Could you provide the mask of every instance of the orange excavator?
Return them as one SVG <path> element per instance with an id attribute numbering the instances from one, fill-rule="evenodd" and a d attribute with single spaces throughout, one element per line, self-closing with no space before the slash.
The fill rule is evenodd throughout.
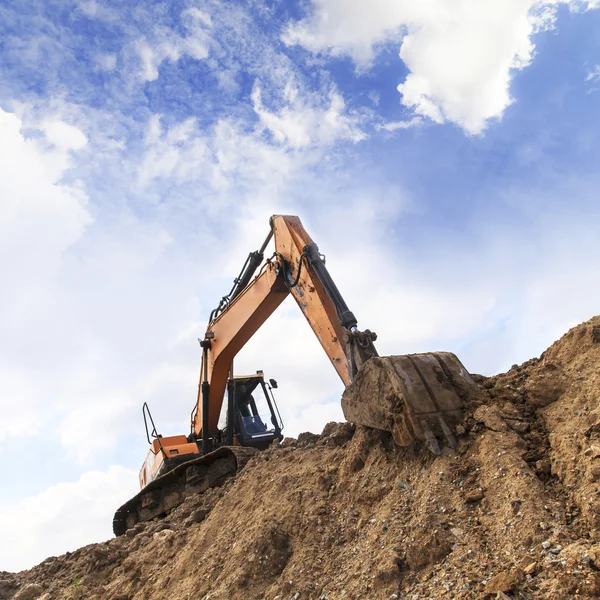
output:
<path id="1" fill-rule="evenodd" d="M 283 425 L 273 394 L 278 382 L 266 379 L 262 371 L 246 376 L 233 375 L 233 362 L 236 355 L 289 294 L 293 296 L 345 386 L 342 401 L 344 416 L 350 422 L 390 432 L 398 445 L 407 446 L 416 441 L 425 442 L 436 455 L 441 453 L 440 440 L 456 448 L 453 430 L 462 418 L 462 403 L 476 388 L 467 371 L 454 354 L 445 352 L 379 357 L 374 345 L 377 336 L 369 330 L 359 331 L 356 318 L 348 307 L 325 266 L 325 259 L 296 216 L 271 216 L 269 234 L 258 251 L 250 253 L 230 292 L 211 313 L 205 336 L 200 342 L 202 353 L 197 401 L 191 416 L 191 434 L 166 437 L 159 436 L 146 404 L 143 412 L 150 449 L 140 473 L 141 491 L 117 510 L 113 522 L 114 533 L 119 536 L 137 523 L 164 515 L 184 501 L 187 496 L 220 485 L 242 467 L 255 452 L 281 439 Z M 273 237 L 275 250 L 265 261 L 264 252 Z"/>

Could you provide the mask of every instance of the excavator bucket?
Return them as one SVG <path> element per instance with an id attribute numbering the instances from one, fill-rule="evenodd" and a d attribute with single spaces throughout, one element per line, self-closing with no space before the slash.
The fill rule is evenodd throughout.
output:
<path id="1" fill-rule="evenodd" d="M 448 352 L 429 353 L 370 358 L 360 368 L 342 396 L 342 407 L 346 420 L 377 429 L 390 431 L 396 444 L 400 446 L 409 446 L 416 440 L 425 441 L 436 455 L 441 454 L 440 440 L 445 440 L 450 447 L 456 448 L 457 444 L 454 432 L 463 415 L 463 404 L 478 388 L 456 355 Z"/>

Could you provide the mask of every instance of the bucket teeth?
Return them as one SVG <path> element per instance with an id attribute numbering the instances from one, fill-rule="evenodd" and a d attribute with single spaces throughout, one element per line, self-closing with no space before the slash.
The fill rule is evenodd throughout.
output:
<path id="1" fill-rule="evenodd" d="M 437 456 L 441 455 L 441 450 L 438 439 L 436 437 L 433 433 L 429 426 L 425 421 L 420 421 L 421 429 L 424 435 L 429 448 L 433 453 Z"/>
<path id="2" fill-rule="evenodd" d="M 458 448 L 458 443 L 455 436 L 446 422 L 441 415 L 438 417 L 440 426 L 442 429 L 445 437 L 450 447 L 455 450 Z"/>

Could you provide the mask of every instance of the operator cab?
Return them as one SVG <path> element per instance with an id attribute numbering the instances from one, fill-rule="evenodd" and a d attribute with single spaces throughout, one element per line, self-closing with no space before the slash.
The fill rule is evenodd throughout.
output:
<path id="1" fill-rule="evenodd" d="M 233 400 L 232 404 L 234 436 L 238 444 L 263 449 L 267 447 L 276 439 L 282 439 L 281 431 L 283 424 L 273 396 L 272 389 L 277 387 L 277 383 L 273 380 L 265 382 L 263 372 L 259 370 L 255 375 L 247 376 L 236 376 L 229 380 L 229 393 L 233 393 Z"/>

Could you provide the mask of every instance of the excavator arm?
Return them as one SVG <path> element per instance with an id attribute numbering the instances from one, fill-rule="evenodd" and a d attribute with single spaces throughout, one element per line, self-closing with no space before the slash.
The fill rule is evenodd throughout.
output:
<path id="1" fill-rule="evenodd" d="M 347 306 L 330 276 L 317 246 L 304 229 L 298 217 L 277 215 L 270 219 L 271 232 L 260 251 L 250 254 L 246 268 L 236 282 L 231 294 L 213 313 L 204 338 L 200 343 L 203 349 L 196 407 L 192 415 L 192 434 L 203 441 L 203 451 L 210 451 L 210 438 L 215 435 L 232 363 L 235 356 L 290 293 L 296 301 L 345 386 L 350 384 L 354 373 L 367 358 L 378 355 L 372 343 L 376 336 L 370 332 L 358 332 L 356 319 Z M 265 246 L 274 236 L 275 254 L 263 264 L 258 275 L 252 281 L 253 271 L 261 261 Z"/>

